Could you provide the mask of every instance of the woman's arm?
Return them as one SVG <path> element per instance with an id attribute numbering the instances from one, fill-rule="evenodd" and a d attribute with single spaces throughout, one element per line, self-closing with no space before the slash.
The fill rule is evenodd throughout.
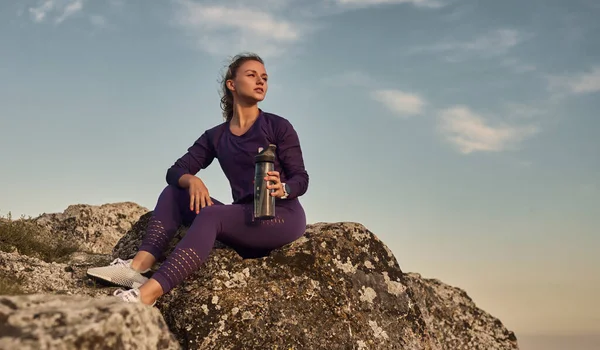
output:
<path id="1" fill-rule="evenodd" d="M 307 192 L 309 181 L 309 175 L 305 169 L 303 157 L 298 135 L 290 122 L 282 118 L 277 124 L 275 130 L 277 141 L 277 151 L 282 169 L 285 174 L 285 181 L 288 186 L 290 191 L 287 198 L 291 199 L 299 197 Z"/>
<path id="2" fill-rule="evenodd" d="M 206 131 L 195 141 L 193 145 L 189 147 L 186 153 L 182 156 L 167 170 L 166 179 L 167 183 L 170 185 L 182 187 L 180 180 L 182 176 L 187 174 L 194 175 L 211 164 L 215 157 L 214 151 L 209 142 L 208 131 Z"/>

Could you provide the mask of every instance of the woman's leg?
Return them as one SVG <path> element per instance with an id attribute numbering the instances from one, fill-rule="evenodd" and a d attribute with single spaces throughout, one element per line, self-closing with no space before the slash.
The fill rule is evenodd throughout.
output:
<path id="1" fill-rule="evenodd" d="M 272 250 L 294 241 L 304 234 L 306 225 L 305 212 L 298 201 L 297 205 L 285 206 L 277 206 L 276 211 L 277 217 L 271 220 L 261 221 L 252 221 L 252 215 L 253 209 L 252 204 L 239 204 L 205 207 L 197 216 L 184 237 L 150 280 L 140 288 L 141 300 L 147 304 L 151 304 L 161 295 L 169 291 L 189 276 L 194 273 L 207 258 L 213 246 L 216 239 L 234 247 L 239 247 L 249 253 Z"/>
<path id="2" fill-rule="evenodd" d="M 189 209 L 189 195 L 187 190 L 174 186 L 167 186 L 160 194 L 152 216 L 149 222 L 138 252 L 132 260 L 126 260 L 116 259 L 107 266 L 90 268 L 87 272 L 89 276 L 110 282 L 124 287 L 135 288 L 147 282 L 148 278 L 141 274 L 149 270 L 156 260 L 160 258 L 181 224 L 190 225 L 197 215 Z M 222 203 L 213 199 L 214 205 L 222 205 Z"/>
<path id="3" fill-rule="evenodd" d="M 183 224 L 189 226 L 196 217 L 196 213 L 190 210 L 190 198 L 187 189 L 183 189 L 175 186 L 170 185 L 165 188 L 160 195 L 147 228 L 138 252 L 134 258 L 131 265 L 135 269 L 139 271 L 143 271 L 151 267 L 157 259 L 161 258 L 166 248 L 176 233 L 179 226 Z M 215 205 L 222 205 L 224 204 L 211 197 Z"/>

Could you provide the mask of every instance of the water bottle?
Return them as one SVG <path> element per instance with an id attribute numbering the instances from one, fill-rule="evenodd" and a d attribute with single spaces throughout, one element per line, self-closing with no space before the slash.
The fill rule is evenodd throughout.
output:
<path id="1" fill-rule="evenodd" d="M 274 170 L 274 166 L 276 145 L 270 144 L 268 148 L 264 149 L 255 156 L 255 167 L 254 190 L 254 218 L 263 220 L 266 219 L 271 219 L 275 217 L 275 197 L 271 196 L 272 190 L 267 189 L 267 183 L 272 184 L 274 182 L 268 182 L 263 179 L 269 175 L 267 173 Z"/>

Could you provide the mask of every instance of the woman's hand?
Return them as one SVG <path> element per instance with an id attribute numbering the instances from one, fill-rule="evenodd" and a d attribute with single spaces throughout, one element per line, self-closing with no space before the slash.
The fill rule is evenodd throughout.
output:
<path id="1" fill-rule="evenodd" d="M 267 185 L 267 189 L 272 190 L 271 195 L 280 198 L 285 195 L 285 193 L 280 179 L 280 175 L 279 172 L 275 171 L 271 171 L 266 173 L 270 176 L 263 178 L 267 181 L 271 181 L 272 183 Z"/>
<path id="2" fill-rule="evenodd" d="M 210 196 L 207 188 L 201 179 L 195 176 L 187 174 L 183 176 L 180 180 L 182 187 L 187 188 L 190 196 L 190 211 L 195 211 L 198 215 L 200 209 L 214 204 Z"/>

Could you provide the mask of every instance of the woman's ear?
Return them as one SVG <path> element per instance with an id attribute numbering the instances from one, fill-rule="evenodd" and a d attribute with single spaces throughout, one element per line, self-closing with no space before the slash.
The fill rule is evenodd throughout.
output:
<path id="1" fill-rule="evenodd" d="M 226 85 L 229 90 L 233 92 L 234 90 L 235 92 L 235 85 L 233 81 L 233 80 L 230 79 L 226 81 Z"/>

